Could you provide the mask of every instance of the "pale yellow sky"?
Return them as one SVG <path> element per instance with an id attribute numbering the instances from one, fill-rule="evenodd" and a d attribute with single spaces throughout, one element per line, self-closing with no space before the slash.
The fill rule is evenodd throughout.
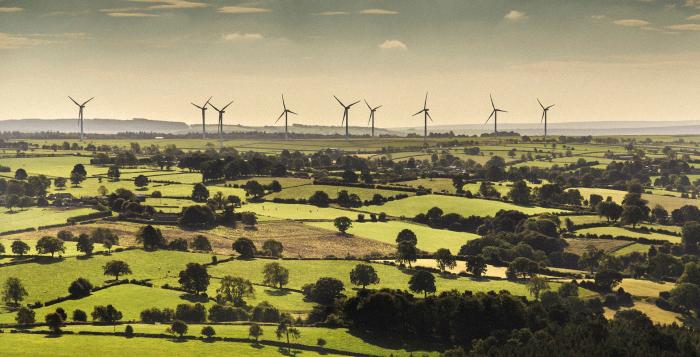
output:
<path id="1" fill-rule="evenodd" d="M 541 115 L 535 97 L 557 105 L 549 118 L 555 121 L 636 120 L 700 120 L 697 93 L 700 80 L 700 15 L 696 4 L 682 1 L 562 1 L 555 4 L 543 0 L 523 1 L 299 1 L 294 3 L 269 0 L 250 5 L 229 1 L 20 1 L 0 0 L 0 119 L 74 117 L 76 110 L 66 95 L 82 98 L 97 97 L 86 109 L 86 118 L 143 118 L 197 122 L 200 114 L 188 102 L 200 102 L 213 95 L 215 105 L 235 100 L 226 115 L 226 124 L 271 125 L 281 111 L 280 95 L 283 91 L 291 108 L 301 114 L 292 121 L 304 124 L 340 124 L 342 110 L 332 97 L 334 93 L 346 102 L 365 98 L 373 105 L 384 105 L 377 114 L 377 126 L 419 126 L 420 119 L 409 116 L 419 110 L 426 91 L 430 92 L 429 105 L 436 124 L 482 124 L 490 112 L 489 92 L 507 113 L 499 117 L 499 122 L 537 122 Z M 350 113 L 351 125 L 367 125 L 367 107 L 356 105 Z"/>

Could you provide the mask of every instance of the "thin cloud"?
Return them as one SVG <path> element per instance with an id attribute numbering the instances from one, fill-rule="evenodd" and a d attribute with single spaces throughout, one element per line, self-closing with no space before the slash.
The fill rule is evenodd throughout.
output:
<path id="1" fill-rule="evenodd" d="M 528 16 L 523 12 L 516 10 L 511 10 L 511 11 L 507 13 L 504 17 L 506 20 L 514 22 L 523 20 L 528 18 Z"/>
<path id="2" fill-rule="evenodd" d="M 700 20 L 700 14 L 696 14 L 696 15 L 689 16 L 687 19 L 688 20 L 692 20 L 690 21 L 696 20 Z"/>
<path id="3" fill-rule="evenodd" d="M 650 25 L 650 22 L 644 20 L 638 19 L 620 19 L 622 20 L 617 20 L 613 22 L 616 25 L 624 27 L 646 27 Z"/>
<path id="4" fill-rule="evenodd" d="M 251 14 L 268 13 L 273 10 L 266 8 L 255 7 L 233 6 L 225 6 L 217 9 L 217 12 L 221 13 L 234 14 Z"/>
<path id="5" fill-rule="evenodd" d="M 138 12 L 112 12 L 106 14 L 111 17 L 124 18 L 146 18 L 157 17 L 161 16 L 159 14 L 155 14 Z"/>
<path id="6" fill-rule="evenodd" d="M 314 13 L 314 15 L 321 16 L 339 16 L 350 15 L 350 13 L 345 11 L 324 11 L 326 12 Z"/>
<path id="7" fill-rule="evenodd" d="M 20 7 L 0 7 L 0 13 L 14 13 L 23 11 L 24 9 Z"/>
<path id="8" fill-rule="evenodd" d="M 89 35 L 85 33 L 67 33 L 45 34 L 18 34 L 0 33 L 0 49 L 14 49 L 38 46 L 41 45 L 65 43 L 71 41 L 79 41 L 91 39 Z"/>
<path id="9" fill-rule="evenodd" d="M 403 42 L 399 40 L 385 40 L 385 41 L 381 43 L 378 47 L 384 50 L 399 50 L 404 51 L 408 49 L 407 45 Z"/>
<path id="10" fill-rule="evenodd" d="M 241 33 L 238 32 L 234 33 L 225 34 L 222 36 L 223 40 L 227 42 L 238 43 L 245 43 L 256 42 L 264 39 L 263 35 L 259 33 Z"/>
<path id="11" fill-rule="evenodd" d="M 681 31 L 691 31 L 695 32 L 700 31 L 700 24 L 679 24 L 675 25 L 667 26 L 667 29 Z"/>
<path id="12" fill-rule="evenodd" d="M 205 3 L 183 0 L 128 0 L 132 2 L 143 3 L 153 3 L 158 5 L 147 6 L 147 9 L 155 10 L 164 9 L 184 9 L 199 8 L 208 7 L 209 5 Z"/>
<path id="13" fill-rule="evenodd" d="M 608 17 L 606 16 L 608 15 L 601 14 L 597 14 L 599 15 L 594 15 L 590 16 L 591 19 L 598 20 L 602 20 Z"/>
<path id="14" fill-rule="evenodd" d="M 398 11 L 383 9 L 376 8 L 372 8 L 370 9 L 365 9 L 361 11 L 360 10 L 360 14 L 369 15 L 396 15 L 400 13 Z"/>

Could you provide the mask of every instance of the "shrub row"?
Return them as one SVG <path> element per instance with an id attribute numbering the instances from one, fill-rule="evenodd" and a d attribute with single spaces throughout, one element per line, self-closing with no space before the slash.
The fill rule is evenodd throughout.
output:
<path id="1" fill-rule="evenodd" d="M 101 212 L 96 212 L 84 215 L 77 216 L 73 217 L 71 217 L 67 219 L 68 223 L 75 223 L 88 220 L 103 218 L 112 216 L 112 211 L 103 211 Z"/>

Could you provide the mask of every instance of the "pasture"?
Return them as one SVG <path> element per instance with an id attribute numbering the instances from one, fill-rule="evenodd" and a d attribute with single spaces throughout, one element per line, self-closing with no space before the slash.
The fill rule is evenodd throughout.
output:
<path id="1" fill-rule="evenodd" d="M 338 195 L 339 192 L 344 190 L 351 194 L 355 194 L 359 196 L 362 201 L 371 200 L 376 193 L 386 197 L 394 196 L 401 193 L 409 195 L 413 195 L 414 193 L 380 189 L 373 189 L 341 186 L 319 185 L 302 185 L 288 188 L 284 188 L 284 185 L 282 191 L 269 194 L 265 197 L 271 200 L 275 198 L 290 199 L 307 199 L 312 196 L 315 192 L 320 191 L 326 192 L 331 199 L 335 199 Z"/>
<path id="2" fill-rule="evenodd" d="M 391 244 L 395 244 L 398 233 L 404 229 L 408 229 L 414 232 L 418 238 L 418 249 L 429 252 L 434 252 L 438 249 L 443 248 L 448 248 L 453 254 L 457 254 L 459 250 L 467 241 L 479 238 L 477 234 L 450 231 L 448 230 L 434 229 L 427 226 L 399 221 L 391 221 L 387 222 L 368 222 L 362 223 L 354 222 L 352 226 L 347 232 L 351 235 L 367 238 Z M 330 230 L 336 230 L 332 222 L 310 222 L 309 225 Z"/>
<path id="3" fill-rule="evenodd" d="M 562 210 L 530 206 L 518 206 L 513 204 L 500 201 L 451 196 L 433 195 L 423 195 L 392 201 L 379 206 L 368 206 L 360 208 L 361 210 L 374 213 L 384 212 L 391 216 L 398 217 L 413 217 L 420 213 L 426 213 L 431 207 L 439 207 L 445 214 L 450 213 L 457 213 L 465 217 L 473 215 L 480 216 L 494 216 L 499 210 L 518 210 L 526 214 L 531 215 L 554 212 L 562 212 Z"/>
<path id="4" fill-rule="evenodd" d="M 19 210 L 16 208 L 11 212 L 4 208 L 0 208 L 0 232 L 10 231 L 28 228 L 35 228 L 41 226 L 66 223 L 68 218 L 89 214 L 98 211 L 92 208 L 79 208 L 71 209 L 44 207 L 33 207 L 31 208 Z"/>
<path id="5" fill-rule="evenodd" d="M 589 234 L 594 234 L 599 236 L 604 235 L 610 235 L 614 237 L 619 236 L 623 236 L 635 238 L 642 238 L 667 241 L 673 243 L 680 243 L 682 237 L 654 232 L 645 232 L 637 230 L 634 230 L 623 227 L 614 227 L 595 227 L 576 230 L 575 233 L 582 235 Z"/>

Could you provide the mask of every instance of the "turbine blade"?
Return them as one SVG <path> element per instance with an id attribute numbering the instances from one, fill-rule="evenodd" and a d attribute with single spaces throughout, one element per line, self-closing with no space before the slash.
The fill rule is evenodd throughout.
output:
<path id="1" fill-rule="evenodd" d="M 192 105 L 200 109 L 200 110 L 204 108 L 197 105 L 198 104 L 191 103 Z"/>
<path id="2" fill-rule="evenodd" d="M 486 122 L 487 124 L 489 120 L 495 115 L 496 111 L 495 109 L 494 111 L 492 111 Z"/>
<path id="3" fill-rule="evenodd" d="M 375 111 L 382 107 L 384 105 L 381 105 L 376 107 L 373 109 Z"/>
<path id="4" fill-rule="evenodd" d="M 368 108 L 368 109 L 372 110 L 371 106 L 368 104 L 366 100 L 364 100 L 364 102 Z"/>
<path id="5" fill-rule="evenodd" d="M 80 106 L 80 104 L 72 98 L 73 97 L 68 96 L 69 99 L 78 106 Z"/>
<path id="6" fill-rule="evenodd" d="M 545 109 L 548 110 L 556 105 L 554 104 L 549 106 Z"/>
<path id="7" fill-rule="evenodd" d="M 299 115 L 297 113 L 291 110 L 287 110 L 287 112 L 295 115 Z"/>
<path id="8" fill-rule="evenodd" d="M 537 97 L 537 101 L 542 108 L 543 109 L 545 109 L 544 105 L 543 105 L 539 99 Z"/>
<path id="9" fill-rule="evenodd" d="M 541 119 L 541 123 L 544 121 L 545 117 L 546 113 L 545 115 L 546 112 L 543 112 Z"/>
<path id="10" fill-rule="evenodd" d="M 493 109 L 495 110 L 496 108 L 491 94 L 490 93 L 490 98 Z"/>
<path id="11" fill-rule="evenodd" d="M 423 109 L 418 112 L 412 115 L 413 116 L 415 116 L 424 112 L 426 110 L 424 109 Z"/>
<path id="12" fill-rule="evenodd" d="M 424 103 L 424 109 L 428 108 L 427 107 L 427 104 L 428 92 L 426 92 Z"/>
<path id="13" fill-rule="evenodd" d="M 282 99 L 283 107 L 286 111 L 287 107 L 286 109 L 286 104 L 284 99 L 284 95 L 282 93 Z"/>
<path id="14" fill-rule="evenodd" d="M 360 102 L 361 101 L 357 101 L 353 103 L 349 105 L 348 104 L 348 108 L 349 108 L 356 104 Z"/>
<path id="15" fill-rule="evenodd" d="M 234 101 L 232 99 L 232 101 L 227 104 L 227 105 L 222 108 L 222 111 L 226 110 L 226 108 L 230 106 Z"/>
<path id="16" fill-rule="evenodd" d="M 336 99 L 341 106 L 345 107 L 345 106 L 339 98 L 338 100 L 338 97 L 334 95 L 333 97 Z"/>
<path id="17" fill-rule="evenodd" d="M 93 97 L 83 103 L 82 106 L 86 105 L 86 104 L 95 98 L 96 97 Z"/>
<path id="18" fill-rule="evenodd" d="M 221 112 L 221 110 L 220 110 L 215 106 L 211 103 L 209 103 L 210 106 L 218 112 Z"/>
<path id="19" fill-rule="evenodd" d="M 275 122 L 275 124 L 285 115 L 286 111 L 284 112 L 282 112 L 282 113 L 277 119 Z"/>
<path id="20" fill-rule="evenodd" d="M 432 123 L 433 121 L 433 120 L 430 114 L 428 113 L 430 112 L 426 112 L 427 117 L 429 118 Z"/>
<path id="21" fill-rule="evenodd" d="M 206 107 L 208 103 L 209 103 L 212 98 L 212 97 L 211 95 L 202 107 Z"/>

